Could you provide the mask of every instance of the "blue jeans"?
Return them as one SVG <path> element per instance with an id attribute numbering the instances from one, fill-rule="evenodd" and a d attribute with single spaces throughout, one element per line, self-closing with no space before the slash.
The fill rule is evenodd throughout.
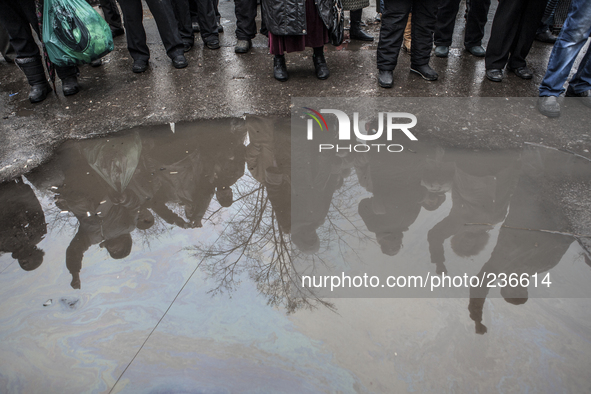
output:
<path id="1" fill-rule="evenodd" d="M 550 56 L 547 71 L 539 89 L 539 96 L 558 96 L 566 90 L 563 87 L 579 53 L 586 43 L 591 34 L 591 3 L 587 0 L 572 0 L 568 16 L 564 24 L 561 32 L 554 46 Z M 581 62 L 576 73 L 569 83 L 569 85 L 577 94 L 582 93 L 591 89 L 591 50 L 588 50 Z"/>

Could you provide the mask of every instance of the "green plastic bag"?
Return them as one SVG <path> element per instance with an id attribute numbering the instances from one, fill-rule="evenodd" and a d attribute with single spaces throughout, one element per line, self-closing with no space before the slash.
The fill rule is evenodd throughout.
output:
<path id="1" fill-rule="evenodd" d="M 58 66 L 68 66 L 89 63 L 102 57 L 113 50 L 114 46 L 110 28 L 103 18 L 84 0 L 44 0 L 42 37 L 51 62 Z"/>

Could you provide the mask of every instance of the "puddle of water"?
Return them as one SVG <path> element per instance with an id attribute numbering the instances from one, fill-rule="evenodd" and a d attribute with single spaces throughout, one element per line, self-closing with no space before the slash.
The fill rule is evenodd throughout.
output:
<path id="1" fill-rule="evenodd" d="M 34 115 L 35 112 L 33 110 L 25 109 L 20 109 L 16 111 L 16 116 L 23 117 L 30 116 Z"/>
<path id="2" fill-rule="evenodd" d="M 149 127 L 95 140 L 65 143 L 51 162 L 19 180 L 1 185 L 0 254 L 1 391 L 109 392 L 117 381 L 115 392 L 234 392 L 238 391 L 293 392 L 503 391 L 516 389 L 545 392 L 587 390 L 591 348 L 589 300 L 590 262 L 565 218 L 564 190 L 591 180 L 591 165 L 576 156 L 532 145 L 521 150 L 489 152 L 460 150 L 422 143 L 401 154 L 294 156 L 289 119 L 248 118 Z M 345 289 L 335 292 L 298 286 L 300 275 L 373 275 L 385 280 L 389 275 L 448 275 L 519 274 L 551 274 L 553 287 L 516 286 L 507 290 L 467 287 L 434 293 L 390 288 Z"/>

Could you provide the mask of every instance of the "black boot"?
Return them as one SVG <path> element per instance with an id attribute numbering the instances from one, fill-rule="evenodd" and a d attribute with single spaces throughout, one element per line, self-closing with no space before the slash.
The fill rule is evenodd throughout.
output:
<path id="1" fill-rule="evenodd" d="M 31 103 L 37 103 L 43 101 L 52 90 L 47 80 L 41 59 L 40 57 L 30 57 L 26 58 L 19 58 L 15 59 L 15 62 L 23 72 L 24 72 L 31 87 L 29 95 L 29 99 Z"/>
<path id="2" fill-rule="evenodd" d="M 373 41 L 374 37 L 362 30 L 361 25 L 362 9 L 358 9 L 360 10 L 350 11 L 350 38 L 363 41 Z"/>
<path id="3" fill-rule="evenodd" d="M 287 81 L 289 76 L 287 70 L 284 55 L 275 55 L 274 60 L 274 66 L 273 71 L 275 79 L 279 81 L 283 82 Z"/>
<path id="4" fill-rule="evenodd" d="M 77 80 L 77 76 L 73 75 L 62 79 L 62 88 L 64 96 L 68 96 L 73 95 L 79 92 L 80 88 L 80 87 Z"/>
<path id="5" fill-rule="evenodd" d="M 324 55 L 323 51 L 324 47 L 320 47 L 321 51 L 314 47 L 313 63 L 314 63 L 316 75 L 318 79 L 325 80 L 330 76 L 330 72 L 327 65 Z"/>
<path id="6" fill-rule="evenodd" d="M 80 88 L 77 79 L 78 74 L 79 76 L 79 70 L 77 66 L 56 66 L 56 72 L 57 76 L 61 79 L 62 83 L 62 89 L 64 96 L 68 96 L 73 95 L 79 92 Z"/>

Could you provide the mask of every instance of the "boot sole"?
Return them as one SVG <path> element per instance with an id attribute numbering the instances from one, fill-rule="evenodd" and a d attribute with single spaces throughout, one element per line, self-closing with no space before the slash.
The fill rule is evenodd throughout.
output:
<path id="1" fill-rule="evenodd" d="M 429 78 L 425 76 L 420 72 L 412 68 L 411 67 L 410 71 L 415 73 L 421 76 L 424 80 L 431 81 L 436 81 L 438 78 L 438 76 L 433 78 Z"/>
<path id="2" fill-rule="evenodd" d="M 361 41 L 372 42 L 376 39 L 373 37 L 364 38 L 355 36 L 350 36 L 350 39 L 355 40 Z"/>

